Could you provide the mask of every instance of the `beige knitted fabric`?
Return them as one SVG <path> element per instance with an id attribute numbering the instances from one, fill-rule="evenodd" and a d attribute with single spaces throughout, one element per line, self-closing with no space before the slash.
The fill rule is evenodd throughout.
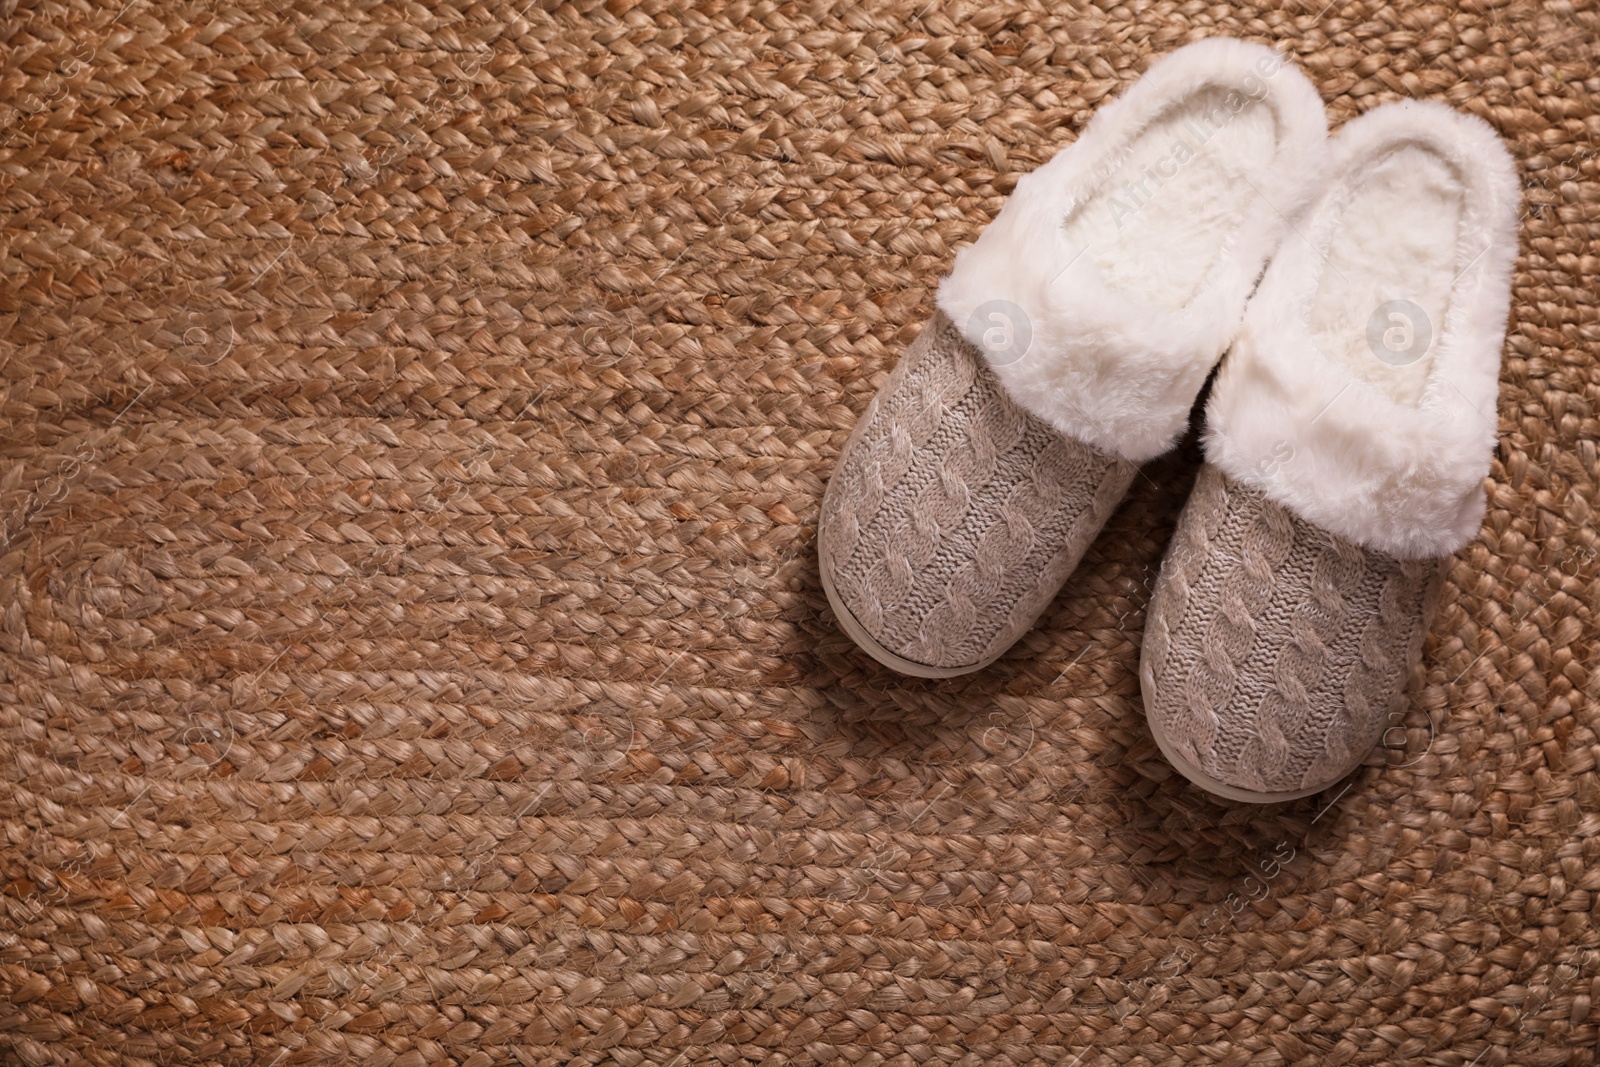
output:
<path id="1" fill-rule="evenodd" d="M 1437 596 L 1442 560 L 1400 560 L 1356 545 L 1307 523 L 1261 494 L 1207 465 L 1202 468 L 1165 558 L 1148 612 L 1141 664 L 1147 715 L 1174 753 L 1226 787 L 1261 793 L 1313 791 L 1331 785 L 1357 766 L 1380 738 L 1390 712 L 1400 707 L 1409 673 L 1417 664 Z"/>
<path id="2" fill-rule="evenodd" d="M 940 670 L 976 669 L 998 657 L 1028 629 L 1064 582 L 1127 489 L 1137 466 L 1066 437 L 1020 408 L 1004 394 L 987 363 L 941 312 L 936 314 L 872 400 L 842 454 L 827 488 L 819 534 L 820 561 L 840 606 L 869 638 L 896 657 Z"/>

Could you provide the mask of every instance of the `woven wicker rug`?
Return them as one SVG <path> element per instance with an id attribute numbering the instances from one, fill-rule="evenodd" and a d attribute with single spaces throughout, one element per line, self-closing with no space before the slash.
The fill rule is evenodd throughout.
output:
<path id="1" fill-rule="evenodd" d="M 0 16 L 0 325 L 0 1061 L 19 1064 L 1061 1065 L 1591 1064 L 1600 1020 L 1600 794 L 1596 654 L 1600 158 L 1595 3 L 1213 5 L 700 3 L 221 4 L 9 2 Z M 814 525 L 825 480 L 854 420 L 929 311 L 933 285 L 1012 189 L 1158 54 L 1218 33 L 1264 41 L 1292 53 L 1324 93 L 1333 126 L 1385 100 L 1425 95 L 1485 117 L 1511 142 L 1527 191 L 1487 523 L 1457 560 L 1427 652 L 1428 684 L 1359 775 L 1317 798 L 1265 809 L 1213 801 L 1168 770 L 1143 723 L 1135 665 L 1149 585 L 1199 459 L 1194 443 L 1153 464 L 1039 627 L 990 670 L 939 684 L 881 670 L 842 635 L 818 586 Z"/>

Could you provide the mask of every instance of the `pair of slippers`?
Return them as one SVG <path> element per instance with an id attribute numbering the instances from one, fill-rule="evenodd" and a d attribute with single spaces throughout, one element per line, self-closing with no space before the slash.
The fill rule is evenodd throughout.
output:
<path id="1" fill-rule="evenodd" d="M 875 396 L 846 445 L 826 491 L 818 538 L 823 585 L 844 630 L 874 658 L 908 675 L 948 678 L 992 663 L 1033 624 L 1076 566 L 1143 463 L 1172 448 L 1186 429 L 1195 400 L 1225 351 L 1205 408 L 1204 465 L 1182 513 L 1147 610 L 1140 676 L 1149 725 L 1166 758 L 1195 784 L 1227 798 L 1268 803 L 1307 796 L 1339 781 L 1371 752 L 1418 665 L 1447 557 L 1476 537 L 1495 437 L 1498 376 L 1516 247 L 1518 183 L 1511 157 L 1486 123 L 1432 102 L 1378 106 L 1329 138 L 1319 95 L 1293 65 L 1263 46 L 1214 38 L 1172 52 L 1090 121 L 1080 138 L 1019 182 L 1001 211 L 938 287 L 937 311 Z"/>

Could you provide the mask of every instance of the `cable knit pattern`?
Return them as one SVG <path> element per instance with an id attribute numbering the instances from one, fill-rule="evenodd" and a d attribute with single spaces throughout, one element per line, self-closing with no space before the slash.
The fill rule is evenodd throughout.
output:
<path id="1" fill-rule="evenodd" d="M 1442 571 L 1441 560 L 1399 560 L 1319 529 L 1210 465 L 1203 467 L 1174 536 L 1148 611 L 1143 653 L 1146 709 L 1178 754 L 1222 784 L 1261 793 L 1313 790 L 1333 784 L 1359 764 L 1383 732 L 1389 713 L 1400 705 L 1409 672 L 1418 663 Z"/>
<path id="2" fill-rule="evenodd" d="M 1137 467 L 1060 433 L 1011 402 L 978 352 L 940 312 L 936 314 L 867 408 L 829 481 L 819 535 L 819 556 L 844 607 L 881 646 L 904 659 L 941 669 L 977 668 L 997 657 L 1028 629 L 1061 586 L 1123 495 Z"/>

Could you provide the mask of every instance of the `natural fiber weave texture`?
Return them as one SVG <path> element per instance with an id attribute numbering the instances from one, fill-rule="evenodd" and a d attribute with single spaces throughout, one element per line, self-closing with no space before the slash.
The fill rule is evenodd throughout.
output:
<path id="1" fill-rule="evenodd" d="M 22 1064 L 1016 1065 L 1588 1064 L 1594 1061 L 1600 832 L 1595 654 L 1600 219 L 1595 4 L 1321 5 L 855 4 L 157 4 L 0 5 L 0 334 L 0 1061 Z M 1169 769 L 1146 732 L 1136 672 L 1147 590 L 1199 461 L 1194 446 L 1149 465 L 1040 624 L 989 670 L 938 684 L 880 669 L 837 629 L 819 584 L 814 533 L 825 481 L 858 416 L 932 311 L 932 286 L 1013 188 L 1159 53 L 1214 33 L 1249 37 L 1290 51 L 1325 94 L 1333 124 L 1401 95 L 1433 96 L 1484 116 L 1509 139 L 1528 187 L 1486 528 L 1451 564 L 1407 718 L 1346 791 L 1265 808 L 1214 802 Z"/>
<path id="2" fill-rule="evenodd" d="M 846 610 L 886 649 L 914 662 L 946 669 L 990 663 L 1031 626 L 1066 579 L 1125 493 L 1138 468 L 1059 432 L 1010 401 L 981 353 L 938 311 L 880 389 L 841 453 L 825 494 L 818 534 L 820 567 L 830 570 Z"/>
<path id="3" fill-rule="evenodd" d="M 1405 687 L 1413 675 L 1435 603 L 1441 563 L 1433 559 L 1399 560 L 1325 532 L 1209 464 L 1203 466 L 1180 517 L 1150 601 L 1141 656 L 1146 707 L 1183 757 L 1219 782 L 1260 794 L 1333 786 L 1360 763 L 1391 721 L 1403 722 Z"/>

